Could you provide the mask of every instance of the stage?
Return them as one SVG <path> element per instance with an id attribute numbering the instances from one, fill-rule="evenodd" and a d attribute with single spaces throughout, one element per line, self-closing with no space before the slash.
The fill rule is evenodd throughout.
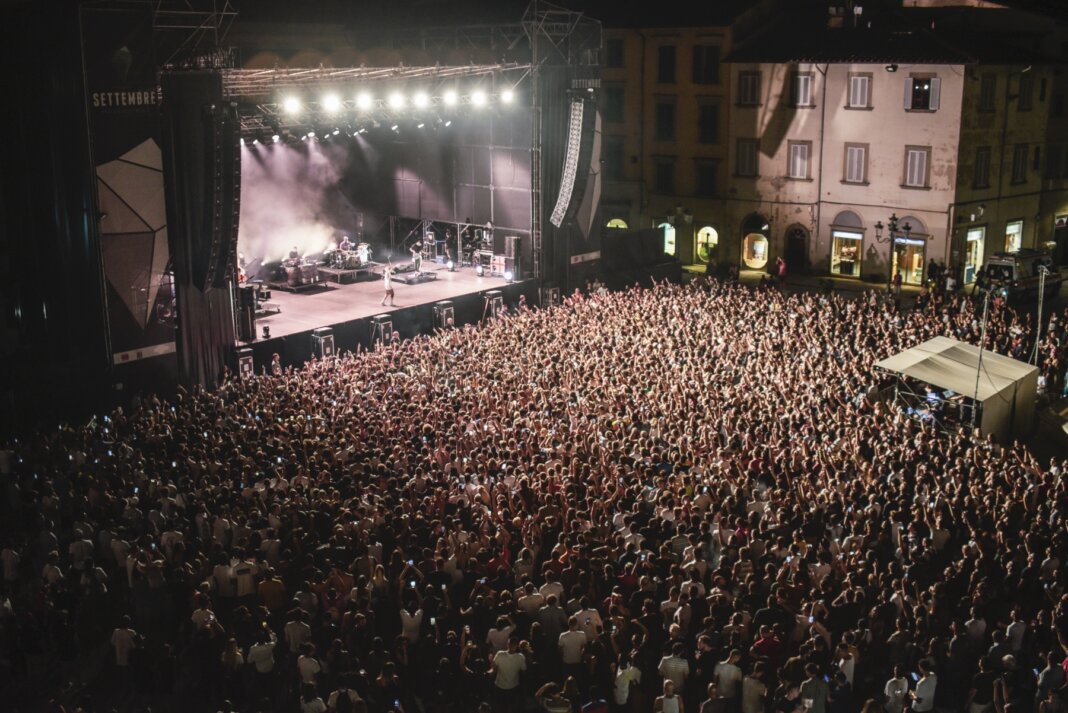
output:
<path id="1" fill-rule="evenodd" d="M 312 289 L 296 293 L 272 289 L 269 303 L 279 309 L 278 313 L 256 317 L 256 339 L 250 342 L 237 342 L 238 348 L 247 347 L 253 349 L 257 371 L 269 363 L 275 353 L 280 355 L 284 364 L 300 364 L 313 354 L 312 331 L 324 327 L 332 327 L 337 350 L 348 351 L 372 346 L 371 316 L 388 315 L 392 318 L 394 331 L 407 338 L 430 332 L 437 326 L 434 321 L 434 305 L 441 300 L 453 301 L 455 326 L 481 322 L 486 318 L 484 292 L 501 290 L 505 307 L 515 306 L 521 293 L 532 306 L 538 303 L 536 283 L 532 280 L 509 282 L 500 277 L 478 276 L 470 266 L 451 272 L 443 265 L 424 263 L 424 272 L 433 272 L 437 277 L 432 281 L 410 286 L 393 280 L 394 306 L 381 306 L 384 291 L 382 278 L 338 285 L 334 282 L 324 282 Z M 270 338 L 262 338 L 264 326 L 269 329 Z"/>

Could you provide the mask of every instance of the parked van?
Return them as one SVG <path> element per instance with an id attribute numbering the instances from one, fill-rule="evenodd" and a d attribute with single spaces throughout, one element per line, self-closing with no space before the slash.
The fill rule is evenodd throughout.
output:
<path id="1" fill-rule="evenodd" d="M 992 255 L 986 260 L 984 286 L 998 294 L 1011 298 L 1037 297 L 1041 278 L 1041 268 L 1045 267 L 1048 271 L 1045 277 L 1045 293 L 1048 298 L 1059 291 L 1064 278 L 1053 262 L 1051 254 L 1047 251 L 1034 249 L 1023 249 L 1012 253 L 999 252 Z"/>

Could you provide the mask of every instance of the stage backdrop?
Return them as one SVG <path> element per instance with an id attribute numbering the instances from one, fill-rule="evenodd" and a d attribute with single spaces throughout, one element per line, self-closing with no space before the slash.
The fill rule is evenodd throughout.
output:
<path id="1" fill-rule="evenodd" d="M 172 287 L 168 272 L 169 253 L 157 106 L 156 69 L 150 5 L 136 4 L 120 7 L 81 7 L 83 46 L 92 153 L 96 173 L 101 257 L 107 286 L 107 314 L 113 363 L 118 364 L 174 352 L 175 340 Z"/>
<path id="2" fill-rule="evenodd" d="M 242 152 L 242 195 L 238 249 L 249 263 L 278 261 L 296 245 L 302 254 L 317 254 L 341 234 L 360 235 L 374 246 L 379 257 L 390 247 L 386 217 L 493 225 L 497 251 L 503 252 L 503 236 L 520 235 L 524 263 L 529 266 L 531 217 L 530 110 L 519 107 L 495 115 L 457 117 L 449 127 L 418 129 L 413 122 L 401 123 L 397 133 L 385 127 L 355 137 L 342 135 L 323 141 L 309 139 L 292 144 L 246 144 Z M 397 234 L 397 249 L 407 256 L 400 242 L 404 235 Z"/>

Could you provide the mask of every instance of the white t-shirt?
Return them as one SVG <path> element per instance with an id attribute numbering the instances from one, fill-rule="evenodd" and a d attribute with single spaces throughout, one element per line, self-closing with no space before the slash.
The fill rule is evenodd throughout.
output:
<path id="1" fill-rule="evenodd" d="M 908 680 L 905 677 L 889 679 L 884 688 L 884 693 L 886 700 L 884 707 L 888 713 L 902 713 L 905 701 L 909 688 Z"/>
<path id="2" fill-rule="evenodd" d="M 257 672 L 262 673 L 268 673 L 272 671 L 274 667 L 273 651 L 275 646 L 274 641 L 261 644 L 257 644 L 250 647 L 248 658 L 248 662 L 255 665 Z"/>
<path id="3" fill-rule="evenodd" d="M 505 651 L 508 647 L 508 639 L 515 630 L 515 626 L 507 626 L 502 629 L 490 629 L 487 634 L 486 641 L 490 646 L 494 652 Z"/>
<path id="4" fill-rule="evenodd" d="M 741 669 L 737 666 L 725 661 L 716 664 L 713 674 L 716 680 L 717 687 L 720 695 L 726 698 L 735 698 L 738 694 L 737 686 L 742 680 L 742 674 Z"/>
<path id="5" fill-rule="evenodd" d="M 764 708 L 762 704 L 763 698 L 766 694 L 768 688 L 759 680 L 752 677 L 745 677 L 742 686 L 742 713 L 761 713 Z"/>
<path id="6" fill-rule="evenodd" d="M 574 631 L 569 630 L 563 633 L 559 636 L 558 643 L 561 652 L 563 664 L 576 664 L 581 663 L 582 657 L 582 651 L 587 642 L 587 638 L 584 632 L 578 630 Z"/>
<path id="7" fill-rule="evenodd" d="M 496 674 L 495 683 L 496 687 L 502 690 L 511 690 L 519 686 L 519 673 L 527 669 L 526 660 L 522 653 L 511 653 L 507 651 L 498 651 L 493 658 L 493 662 L 496 668 Z"/>
<path id="8" fill-rule="evenodd" d="M 629 666 L 628 667 L 619 669 L 616 675 L 614 685 L 614 700 L 617 705 L 624 705 L 628 702 L 630 689 L 631 684 L 639 684 L 641 679 L 641 672 L 636 666 Z"/>
<path id="9" fill-rule="evenodd" d="M 129 666 L 129 655 L 136 647 L 137 634 L 133 629 L 118 628 L 113 631 L 111 638 L 111 643 L 115 649 L 116 661 L 117 666 L 124 667 Z"/>
<path id="10" fill-rule="evenodd" d="M 402 634 L 409 642 L 414 644 L 418 642 L 423 618 L 423 613 L 421 609 L 416 610 L 414 614 L 410 613 L 405 609 L 401 609 L 400 615 L 402 626 Z"/>
<path id="11" fill-rule="evenodd" d="M 298 659 L 297 666 L 302 682 L 308 684 L 315 684 L 317 675 L 321 672 L 322 668 L 320 664 L 314 657 L 301 655 Z"/>

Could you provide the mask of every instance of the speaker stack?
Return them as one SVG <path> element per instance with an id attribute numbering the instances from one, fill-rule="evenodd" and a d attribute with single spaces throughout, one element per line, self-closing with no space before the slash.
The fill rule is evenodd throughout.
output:
<path id="1" fill-rule="evenodd" d="M 256 286 L 246 285 L 238 288 L 238 334 L 240 341 L 249 342 L 256 340 Z"/>
<path id="2" fill-rule="evenodd" d="M 455 325 L 455 311 L 453 302 L 448 300 L 436 302 L 434 308 L 434 323 L 436 328 L 445 329 Z"/>

